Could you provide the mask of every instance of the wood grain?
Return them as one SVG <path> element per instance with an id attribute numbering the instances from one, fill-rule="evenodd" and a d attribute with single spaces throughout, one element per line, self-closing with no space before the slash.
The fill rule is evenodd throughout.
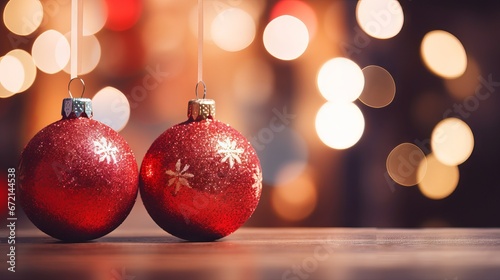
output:
<path id="1" fill-rule="evenodd" d="M 160 231 L 148 232 L 117 232 L 93 242 L 83 243 L 62 243 L 34 231 L 19 233 L 16 250 L 17 260 L 17 273 L 8 273 L 5 266 L 0 275 L 2 279 L 102 279 L 106 280 L 187 279 L 284 279 L 288 280 L 311 279 L 451 279 L 455 280 L 472 279 L 500 279 L 500 229 L 385 229 L 363 228 L 243 228 L 218 242 L 204 243 L 185 242 Z M 8 249 L 4 242 L 1 246 L 2 255 Z"/>

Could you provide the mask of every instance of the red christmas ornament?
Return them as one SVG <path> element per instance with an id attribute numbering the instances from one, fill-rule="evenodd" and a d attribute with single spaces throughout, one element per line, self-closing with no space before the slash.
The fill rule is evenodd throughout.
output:
<path id="1" fill-rule="evenodd" d="M 128 144 L 119 134 L 109 127 L 97 121 L 91 119 L 92 113 L 90 99 L 80 98 L 68 98 L 63 100 L 62 119 L 44 128 L 32 138 L 23 151 L 19 167 L 20 184 L 18 188 L 21 205 L 29 219 L 41 230 L 52 237 L 65 241 L 87 241 L 104 236 L 120 225 L 129 213 L 135 201 L 138 190 L 138 170 L 136 160 Z"/>
<path id="2" fill-rule="evenodd" d="M 189 101 L 188 112 L 189 119 L 168 129 L 155 140 L 145 156 L 140 171 L 140 191 L 143 202 L 149 214 L 160 227 L 174 236 L 191 241 L 211 241 L 227 236 L 244 224 L 254 211 L 260 198 L 262 186 L 262 176 L 260 163 L 255 151 L 247 139 L 232 127 L 213 118 L 215 111 L 215 101 L 206 99 L 198 99 Z"/>

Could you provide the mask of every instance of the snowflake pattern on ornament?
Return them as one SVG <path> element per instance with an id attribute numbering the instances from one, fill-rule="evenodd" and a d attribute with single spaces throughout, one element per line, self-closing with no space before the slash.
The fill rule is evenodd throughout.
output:
<path id="1" fill-rule="evenodd" d="M 116 147 L 112 146 L 111 142 L 108 143 L 107 139 L 103 137 L 98 141 L 93 141 L 94 145 L 94 150 L 95 154 L 99 156 L 99 162 L 103 162 L 105 159 L 108 164 L 109 164 L 112 160 L 115 165 L 117 161 L 115 154 L 119 151 Z"/>
<path id="2" fill-rule="evenodd" d="M 262 176 L 262 172 L 260 168 L 258 167 L 254 169 L 253 178 L 255 182 L 254 183 L 252 186 L 255 192 L 255 196 L 258 197 L 262 182 L 263 177 Z"/>
<path id="3" fill-rule="evenodd" d="M 187 179 L 192 177 L 193 179 L 194 175 L 190 173 L 187 173 L 188 168 L 189 170 L 190 165 L 186 164 L 181 170 L 181 161 L 179 158 L 175 166 L 175 171 L 173 170 L 168 170 L 167 169 L 166 174 L 173 177 L 168 180 L 168 186 L 172 186 L 175 185 L 174 195 L 176 195 L 179 190 L 180 190 L 181 186 L 185 186 L 189 188 L 191 188 Z"/>
<path id="4" fill-rule="evenodd" d="M 239 155 L 240 154 L 244 152 L 244 148 L 237 148 L 236 145 L 236 141 L 231 141 L 227 138 L 224 142 L 218 141 L 220 148 L 217 152 L 217 153 L 225 155 L 224 156 L 221 161 L 223 163 L 227 161 L 228 161 L 231 169 L 234 165 L 235 161 L 240 164 L 241 164 L 241 159 Z"/>

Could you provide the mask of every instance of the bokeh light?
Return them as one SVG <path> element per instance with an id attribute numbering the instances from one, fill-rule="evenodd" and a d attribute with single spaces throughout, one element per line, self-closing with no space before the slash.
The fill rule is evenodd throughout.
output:
<path id="1" fill-rule="evenodd" d="M 24 82 L 25 75 L 23 66 L 21 62 L 16 57 L 9 55 L 5 55 L 0 62 L 0 84 L 8 91 L 13 93 L 17 93 L 21 88 Z"/>
<path id="2" fill-rule="evenodd" d="M 82 30 L 83 36 L 93 35 L 100 31 L 104 27 L 107 18 L 108 12 L 106 4 L 104 0 L 94 0 L 92 1 L 85 1 L 83 5 L 82 18 Z"/>
<path id="3" fill-rule="evenodd" d="M 98 92 L 95 95 L 92 99 L 92 105 L 94 114 L 93 119 L 97 120 L 111 127 L 116 131 L 122 130 L 126 125 L 129 119 L 130 115 L 130 105 L 127 98 L 122 92 L 115 88 L 109 86 L 102 89 Z"/>
<path id="4" fill-rule="evenodd" d="M 235 8 L 243 11 L 251 17 L 254 25 L 260 20 L 267 4 L 267 0 L 254 0 L 250 1 L 232 0 L 223 1 L 217 0 L 219 1 L 205 1 L 203 14 L 204 28 L 204 32 L 203 36 L 205 41 L 212 41 L 212 24 L 217 16 L 226 10 Z M 196 37 L 198 36 L 198 6 L 194 5 L 189 13 L 189 28 L 191 33 Z M 238 27 L 230 27 L 234 29 Z M 196 4 L 196 1 L 192 2 Z M 228 26 L 223 28 L 229 28 Z"/>
<path id="5" fill-rule="evenodd" d="M 280 16 L 284 15 L 288 15 L 293 16 L 301 20 L 306 26 L 308 30 L 310 38 L 313 38 L 316 32 L 317 26 L 317 19 L 316 14 L 313 8 L 307 3 L 302 1 L 296 0 L 280 0 L 272 9 L 270 15 L 270 21 Z"/>
<path id="6" fill-rule="evenodd" d="M 445 198 L 455 191 L 459 181 L 459 170 L 457 166 L 451 166 L 442 164 L 433 154 L 427 155 L 426 166 L 418 167 L 418 176 L 423 178 L 418 186 L 422 194 L 428 198 L 437 200 Z"/>
<path id="7" fill-rule="evenodd" d="M 7 98 L 12 96 L 17 93 L 9 91 L 3 87 L 2 83 L 0 81 L 0 98 Z M 0 57 L 0 67 L 2 64 L 3 57 Z M 0 71 L 5 71 L 1 69 L 0 69 Z"/>
<path id="8" fill-rule="evenodd" d="M 389 176 L 397 183 L 403 186 L 413 186 L 422 181 L 426 168 L 427 168 L 426 157 L 422 150 L 417 146 L 411 143 L 402 143 L 392 150 L 387 157 L 386 166 Z M 420 172 L 416 172 L 420 168 Z"/>
<path id="9" fill-rule="evenodd" d="M 43 7 L 40 1 L 36 0 L 10 0 L 5 6 L 3 16 L 3 20 L 6 27 L 13 33 L 19 35 L 24 36 L 28 35 L 32 33 L 39 27 L 42 22 L 43 18 Z"/>
<path id="10" fill-rule="evenodd" d="M 78 75 L 83 75 L 88 73 L 95 69 L 99 62 L 101 58 L 101 47 L 99 41 L 95 35 L 91 35 L 87 36 L 82 36 L 79 40 L 79 52 L 78 71 Z M 71 70 L 71 63 L 67 63 L 64 68 L 64 72 L 69 74 Z M 70 32 L 66 34 L 67 41 L 71 40 L 70 39 L 71 33 Z"/>
<path id="11" fill-rule="evenodd" d="M 424 62 L 430 71 L 439 76 L 450 79 L 459 77 L 464 73 L 467 67 L 467 57 L 465 49 L 459 39 L 450 33 L 442 30 L 435 30 L 426 34 L 422 40 L 421 47 L 421 55 Z"/>
<path id="12" fill-rule="evenodd" d="M 465 72 L 460 77 L 453 79 L 445 79 L 444 84 L 446 88 L 450 95 L 457 99 L 462 100 L 470 96 L 474 95 L 479 84 L 479 79 L 477 78 L 481 76 L 481 71 L 479 66 L 475 59 L 469 57 L 467 62 L 467 66 Z"/>
<path id="13" fill-rule="evenodd" d="M 234 52 L 242 50 L 249 46 L 254 41 L 256 30 L 255 23 L 252 17 L 244 10 L 237 8 L 228 8 L 218 14 L 212 22 L 211 31 L 212 39 L 217 46 L 222 49 L 230 52 Z"/>
<path id="14" fill-rule="evenodd" d="M 393 100 L 395 96 L 396 90 L 396 86 L 394 80 L 392 76 L 388 71 L 383 68 L 375 65 L 371 65 L 366 67 L 362 70 L 364 77 L 364 87 L 360 96 L 359 95 L 359 100 L 364 104 L 370 107 L 375 108 L 381 108 L 386 106 L 390 104 Z"/>
<path id="15" fill-rule="evenodd" d="M 12 96 L 16 94 L 17 93 L 15 93 L 8 91 L 0 84 L 0 98 L 7 98 Z"/>
<path id="16" fill-rule="evenodd" d="M 17 93 L 9 91 L 3 87 L 1 80 L 0 81 L 0 98 L 7 98 L 12 96 Z M 2 64 L 3 57 L 0 57 L 0 67 Z M 0 69 L 0 71 L 4 71 L 6 70 Z"/>
<path id="17" fill-rule="evenodd" d="M 395 0 L 359 0 L 356 7 L 356 18 L 359 25 L 367 34 L 375 38 L 384 39 L 392 38 L 398 34 L 402 28 L 404 21 L 404 14 L 401 6 L 399 2 Z"/>
<path id="18" fill-rule="evenodd" d="M 321 141 L 326 145 L 335 149 L 346 149 L 356 144 L 361 137 L 364 131 L 365 123 L 363 115 L 360 109 L 353 103 L 326 102 L 319 110 L 316 116 L 315 125 L 316 131 Z"/>
<path id="19" fill-rule="evenodd" d="M 59 32 L 55 30 L 47 30 L 37 37 L 33 44 L 32 51 L 32 55 L 36 66 L 42 71 L 49 74 L 53 74 L 60 71 L 68 64 L 70 57 L 70 46 L 68 40 Z"/>
<path id="20" fill-rule="evenodd" d="M 34 61 L 31 55 L 27 52 L 23 50 L 19 49 L 15 49 L 6 54 L 6 57 L 9 56 L 15 57 L 22 65 L 22 69 L 18 68 L 18 65 L 8 70 L 8 73 L 2 74 L 0 79 L 4 79 L 9 80 L 9 84 L 10 83 L 16 84 L 11 88 L 8 89 L 17 89 L 12 92 L 19 93 L 25 91 L 34 83 L 36 77 L 37 71 Z"/>
<path id="21" fill-rule="evenodd" d="M 446 118 L 437 124 L 432 133 L 431 140 L 431 145 L 433 153 L 440 162 L 447 165 L 453 166 L 461 164 L 469 158 L 474 148 L 474 137 L 471 129 L 465 122 L 457 118 Z"/>
<path id="22" fill-rule="evenodd" d="M 306 25 L 298 18 L 288 15 L 284 15 L 274 19 L 270 22 L 269 22 L 264 31 L 263 38 L 264 45 L 267 51 L 273 56 L 282 60 L 294 60 L 301 56 L 305 51 L 309 43 L 309 34 Z"/>
<path id="23" fill-rule="evenodd" d="M 278 118 L 274 117 L 273 121 L 269 122 L 269 126 L 260 129 L 250 140 L 258 155 L 263 169 L 266 171 L 263 179 L 264 183 L 274 186 L 278 184 L 284 184 L 293 180 L 300 175 L 307 164 L 309 155 L 307 144 L 301 135 L 291 128 L 287 127 L 284 123 L 280 123 Z M 294 167 L 294 173 L 287 176 L 278 177 L 281 170 L 286 166 L 291 166 L 292 163 Z"/>
<path id="24" fill-rule="evenodd" d="M 362 70 L 360 68 L 356 63 L 349 59 L 342 57 L 336 57 L 323 64 L 319 71 L 317 78 L 317 83 L 320 93 L 329 101 L 351 102 L 357 99 L 363 91 L 365 81 Z"/>
<path id="25" fill-rule="evenodd" d="M 108 29 L 115 31 L 123 31 L 129 29 L 135 25 L 140 18 L 142 11 L 142 0 L 106 0 L 107 10 L 107 17 L 105 25 Z"/>
<path id="26" fill-rule="evenodd" d="M 308 217 L 315 209 L 317 202 L 317 195 L 318 197 L 316 186 L 310 174 L 306 172 L 292 181 L 278 186 L 272 189 L 271 198 L 271 204 L 276 214 L 281 218 L 288 221 L 299 221 Z M 280 173 L 280 177 L 287 177 L 291 175 L 295 172 L 293 167 L 290 169 L 283 169 Z"/>

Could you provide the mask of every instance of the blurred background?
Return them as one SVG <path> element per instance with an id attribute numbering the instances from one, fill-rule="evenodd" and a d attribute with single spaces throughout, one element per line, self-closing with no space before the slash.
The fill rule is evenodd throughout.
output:
<path id="1" fill-rule="evenodd" d="M 205 0 L 203 71 L 208 97 L 217 101 L 217 118 L 242 132 L 258 152 L 263 169 L 263 192 L 259 206 L 245 226 L 426 227 L 498 227 L 500 208 L 500 148 L 500 95 L 500 1 L 402 1 L 376 0 L 368 1 L 342 0 Z M 197 79 L 197 0 L 85 0 L 83 11 L 83 36 L 80 41 L 79 74 L 86 82 L 85 97 L 94 98 L 95 117 L 120 131 L 134 151 L 139 165 L 152 142 L 166 129 L 186 119 L 187 100 L 194 98 Z M 68 97 L 70 51 L 69 47 L 71 0 L 2 0 L 3 21 L 0 28 L 0 173 L 2 205 L 7 201 L 7 169 L 17 166 L 21 150 L 39 130 L 60 118 L 61 99 Z M 145 210 L 139 197 L 130 215 L 117 230 L 157 228 Z M 19 218 L 23 228 L 33 227 L 27 218 Z M 0 213 L 5 218 L 8 207 L 1 206 Z"/>

